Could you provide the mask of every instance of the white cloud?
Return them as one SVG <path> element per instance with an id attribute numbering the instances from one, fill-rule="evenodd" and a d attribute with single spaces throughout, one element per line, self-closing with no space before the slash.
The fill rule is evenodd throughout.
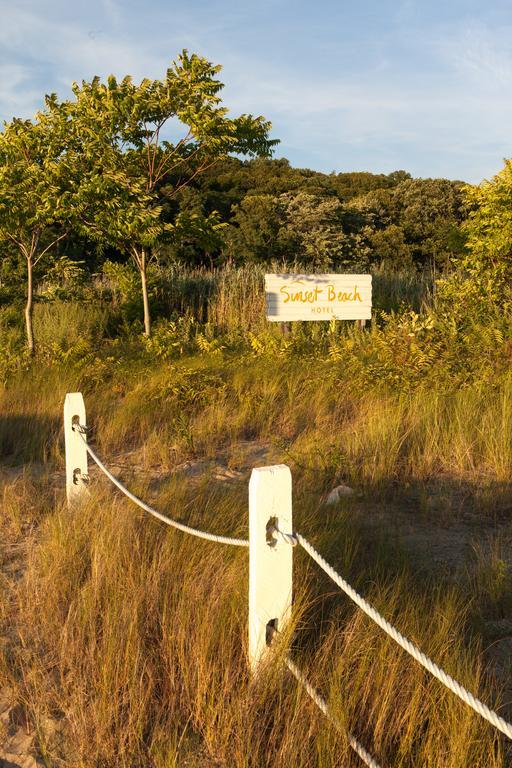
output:
<path id="1" fill-rule="evenodd" d="M 250 26 L 247 10 L 239 5 L 235 13 L 221 13 L 217 5 L 159 6 L 158 10 L 116 0 L 91 0 L 76 12 L 61 0 L 47 3 L 44 11 L 36 0 L 21 0 L 21 4 L 4 7 L 0 29 L 0 116 L 31 115 L 42 102 L 44 91 L 57 90 L 64 97 L 72 81 L 108 74 L 160 77 L 180 49 L 186 47 L 224 64 L 225 102 L 235 112 L 260 113 L 271 119 L 283 141 L 280 152 L 293 155 L 295 162 L 316 163 L 319 168 L 387 170 L 402 166 L 419 175 L 440 175 L 477 180 L 498 170 L 503 156 L 512 155 L 510 132 L 512 105 L 509 96 L 512 83 L 512 28 L 492 28 L 475 22 L 420 27 L 411 0 L 400 2 L 396 10 L 397 39 L 379 44 L 365 67 L 338 65 L 333 44 L 315 51 L 299 65 L 289 63 L 285 37 L 282 52 L 270 52 Z M 267 1 L 267 10 L 277 4 Z"/>
<path id="2" fill-rule="evenodd" d="M 451 61 L 460 74 L 462 78 L 469 78 L 472 84 L 494 91 L 505 87 L 509 89 L 512 85 L 512 25 L 493 32 L 486 25 L 473 23 L 464 27 L 453 38 L 443 41 L 442 51 L 447 61 Z"/>
<path id="3" fill-rule="evenodd" d="M 241 110 L 255 109 L 271 117 L 276 125 L 285 126 L 286 144 L 314 153 L 323 168 L 351 168 L 351 157 L 359 164 L 364 147 L 372 167 L 382 158 L 377 170 L 390 170 L 397 165 L 419 175 L 442 175 L 474 181 L 490 176 L 501 168 L 503 156 L 512 156 L 512 102 L 509 96 L 512 83 L 512 28 L 494 32 L 475 23 L 455 32 L 453 27 L 440 27 L 411 36 L 420 65 L 403 72 L 403 61 L 382 67 L 380 59 L 369 72 L 327 70 L 304 77 L 302 73 L 279 72 L 278 78 L 272 70 L 253 63 L 253 71 L 258 73 L 248 89 L 242 64 L 233 68 L 236 74 L 229 79 L 229 103 Z"/>
<path id="4" fill-rule="evenodd" d="M 30 71 L 23 65 L 14 63 L 10 64 L 0 64 L 0 97 L 1 113 L 7 121 L 15 117 L 32 117 L 40 104 L 41 96 L 40 92 L 31 85 Z"/>
<path id="5" fill-rule="evenodd" d="M 21 9 L 13 5 L 4 10 L 0 27 L 0 45 L 4 57 L 19 59 L 22 51 L 26 71 L 30 70 L 33 78 L 39 81 L 42 67 L 59 82 L 68 85 L 75 79 L 87 78 L 96 73 L 106 74 L 113 73 L 125 74 L 129 72 L 140 78 L 150 69 L 158 69 L 159 59 L 147 47 L 145 43 L 137 45 L 128 39 L 115 38 L 98 23 L 94 26 L 49 18 L 46 14 L 29 9 Z M 109 1 L 110 14 L 115 13 L 115 5 Z"/>

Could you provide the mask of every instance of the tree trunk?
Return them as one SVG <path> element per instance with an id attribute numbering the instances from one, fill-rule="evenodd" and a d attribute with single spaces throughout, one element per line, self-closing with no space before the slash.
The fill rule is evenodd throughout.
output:
<path id="1" fill-rule="evenodd" d="M 28 352 L 32 357 L 35 353 L 35 348 L 33 330 L 33 263 L 32 256 L 27 256 L 27 299 L 25 309 L 25 320 Z"/>
<path id="2" fill-rule="evenodd" d="M 147 265 L 145 249 L 141 249 L 139 267 L 141 279 L 144 314 L 144 335 L 149 338 L 151 335 L 151 319 L 147 283 L 146 267 Z"/>

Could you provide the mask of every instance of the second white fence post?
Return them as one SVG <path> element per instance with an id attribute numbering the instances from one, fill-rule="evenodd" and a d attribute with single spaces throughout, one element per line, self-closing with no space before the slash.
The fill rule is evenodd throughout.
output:
<path id="1" fill-rule="evenodd" d="M 86 447 L 86 434 L 81 435 L 76 429 L 77 426 L 86 426 L 85 404 L 81 393 L 68 393 L 65 398 L 64 411 L 64 426 L 66 469 L 66 487 L 68 506 L 83 498 L 87 492 L 88 470 L 88 457 Z"/>
<path id="2" fill-rule="evenodd" d="M 253 469 L 249 486 L 249 542 L 250 548 L 249 587 L 249 661 L 251 669 L 254 673 L 266 654 L 274 631 L 282 631 L 290 619 L 292 602 L 292 545 L 280 537 L 273 534 L 275 527 L 285 533 L 292 533 L 292 482 L 290 469 L 284 464 Z"/>

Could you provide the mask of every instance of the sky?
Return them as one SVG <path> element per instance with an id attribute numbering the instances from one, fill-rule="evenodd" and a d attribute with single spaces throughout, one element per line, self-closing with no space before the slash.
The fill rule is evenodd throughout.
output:
<path id="1" fill-rule="evenodd" d="M 272 136 L 281 140 L 275 156 L 288 158 L 293 165 L 326 172 L 365 171 L 388 173 L 402 168 L 419 177 L 443 177 L 477 183 L 494 175 L 512 153 L 512 0 L 316 0 L 268 0 L 229 2 L 225 0 L 74 0 L 0 0 L 0 120 L 31 116 L 42 107 L 44 93 L 55 92 L 63 99 L 70 95 L 70 83 L 98 75 L 162 78 L 166 69 L 183 47 L 222 65 L 223 101 L 233 115 L 241 113 L 262 114 L 273 123 Z"/>

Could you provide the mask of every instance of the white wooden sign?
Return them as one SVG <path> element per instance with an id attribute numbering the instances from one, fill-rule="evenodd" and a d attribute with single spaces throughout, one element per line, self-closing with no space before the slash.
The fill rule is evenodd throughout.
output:
<path id="1" fill-rule="evenodd" d="M 368 274 L 325 274 L 315 275 L 293 274 L 266 274 L 265 279 L 266 309 L 268 320 L 277 322 L 327 320 L 331 319 L 350 320 L 371 320 L 372 294 L 372 276 Z"/>

